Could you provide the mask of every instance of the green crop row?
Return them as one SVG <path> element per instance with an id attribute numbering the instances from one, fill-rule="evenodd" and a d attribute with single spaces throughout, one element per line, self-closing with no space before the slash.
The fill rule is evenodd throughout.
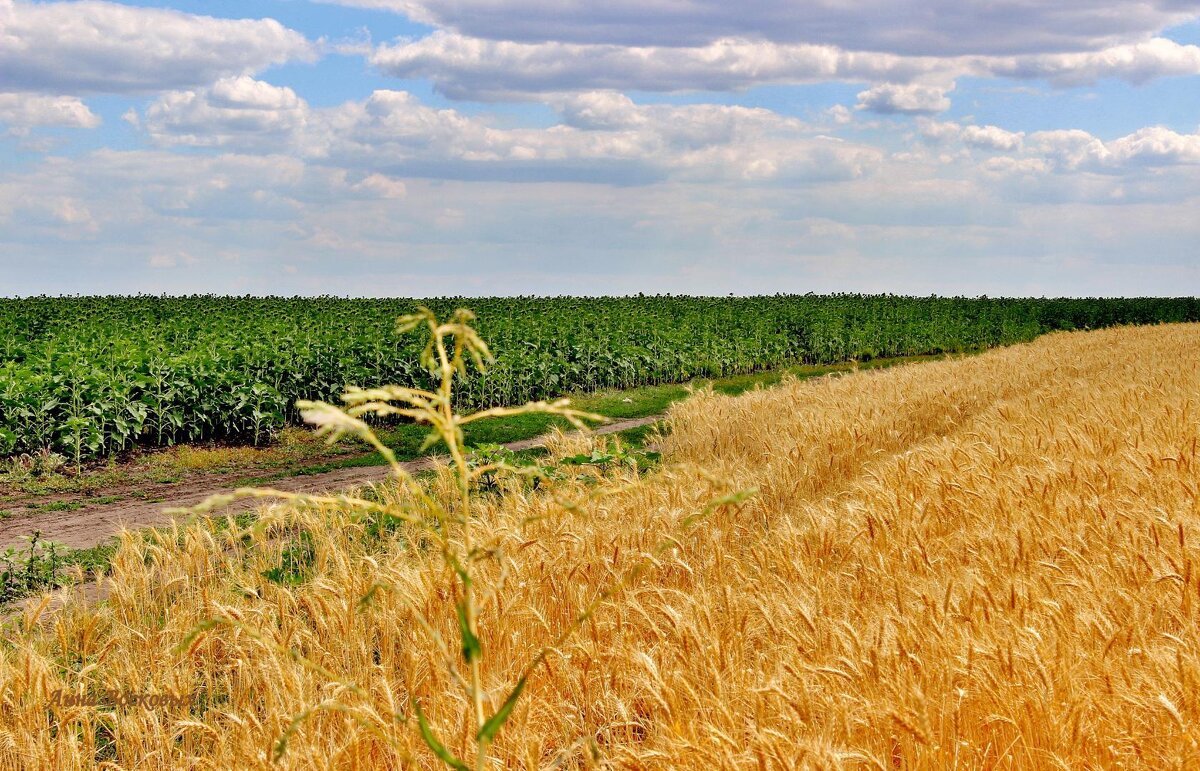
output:
<path id="1" fill-rule="evenodd" d="M 210 439 L 263 443 L 281 426 L 297 422 L 296 399 L 333 399 L 349 384 L 391 383 L 430 386 L 430 376 L 419 368 L 413 343 L 392 333 L 394 319 L 418 304 L 411 299 L 271 298 L 193 296 L 178 298 L 142 296 L 0 299 L 0 456 L 51 449 L 77 461 L 140 447 Z M 461 409 L 520 403 L 564 393 L 734 375 L 787 365 L 971 350 L 1027 340 L 1050 330 L 1200 319 L 1200 301 L 1193 299 L 987 299 L 845 295 L 745 297 L 642 296 L 617 298 L 442 298 L 421 301 L 443 316 L 457 306 L 471 307 L 480 317 L 480 331 L 498 355 L 495 367 L 460 384 Z"/>

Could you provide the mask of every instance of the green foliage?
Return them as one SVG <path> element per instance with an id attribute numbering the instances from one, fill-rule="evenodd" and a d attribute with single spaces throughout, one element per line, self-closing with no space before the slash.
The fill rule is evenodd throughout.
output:
<path id="1" fill-rule="evenodd" d="M 658 460 L 659 456 L 657 452 L 630 449 L 619 445 L 603 450 L 594 450 L 588 454 L 580 454 L 563 458 L 559 461 L 559 465 L 566 466 L 591 466 L 603 469 L 626 466 L 644 471 Z"/>
<path id="2" fill-rule="evenodd" d="M 467 467 L 476 474 L 475 484 L 480 491 L 496 491 L 499 487 L 498 472 L 502 469 L 521 465 L 518 454 L 502 445 L 494 443 L 486 443 L 470 448 L 470 454 L 466 459 Z"/>
<path id="3" fill-rule="evenodd" d="M 0 470 L 15 479 L 31 479 L 51 475 L 62 467 L 67 462 L 64 457 L 47 449 L 11 457 L 8 461 L 0 466 Z"/>
<path id="4" fill-rule="evenodd" d="M 109 541 L 87 549 L 73 549 L 53 541 L 42 539 L 39 532 L 35 531 L 23 546 L 6 548 L 0 552 L 0 608 L 15 600 L 40 592 L 68 585 L 74 581 L 76 567 L 84 575 L 98 575 L 108 572 L 116 547 L 115 541 Z"/>
<path id="5" fill-rule="evenodd" d="M 528 676 L 524 675 L 519 680 L 502 705 L 486 722 L 477 733 L 477 740 L 485 744 L 491 742 L 499 730 L 508 719 L 520 696 L 525 686 Z"/>
<path id="6" fill-rule="evenodd" d="M 418 701 L 414 700 L 413 706 L 418 722 L 419 730 L 423 740 L 435 755 L 455 771 L 470 771 L 469 766 L 449 752 L 434 733 Z"/>
<path id="7" fill-rule="evenodd" d="M 470 414 L 455 412 L 454 385 L 467 376 L 469 361 L 481 372 L 494 358 L 472 325 L 474 313 L 459 308 L 444 323 L 428 308 L 420 306 L 418 312 L 400 317 L 396 326 L 399 333 L 427 328 L 426 343 L 420 357 L 421 365 L 437 379 L 435 391 L 393 384 L 369 389 L 350 387 L 342 396 L 343 408 L 325 402 L 301 401 L 302 418 L 316 426 L 316 433 L 331 442 L 353 435 L 376 449 L 390 465 L 394 479 L 408 495 L 407 499 L 390 503 L 373 495 L 316 496 L 258 488 L 240 488 L 233 493 L 216 495 L 187 511 L 199 515 L 242 498 L 280 498 L 298 506 L 335 505 L 352 508 L 359 516 L 380 517 L 409 524 L 436 543 L 444 564 L 457 576 L 455 614 L 460 634 L 464 673 L 430 620 L 418 615 L 421 626 L 430 631 L 453 679 L 467 698 L 476 737 L 476 770 L 481 771 L 487 766 L 488 745 L 510 714 L 530 672 L 549 652 L 545 648 L 528 666 L 501 708 L 488 719 L 483 674 L 484 652 L 479 635 L 480 606 L 475 586 L 477 562 L 494 558 L 493 549 L 475 547 L 472 488 L 481 476 L 499 471 L 521 472 L 502 463 L 470 464 L 467 459 L 463 426 L 484 419 L 531 414 L 559 416 L 581 430 L 585 420 L 603 422 L 602 416 L 570 408 L 567 400 L 533 402 L 517 407 L 494 407 Z M 457 488 L 454 495 L 441 497 L 424 487 L 397 460 L 394 452 L 382 443 L 365 418 L 398 417 L 431 427 L 431 435 L 449 451 L 451 473 Z M 306 531 L 283 552 L 283 565 L 262 574 L 278 584 L 295 584 L 306 580 L 314 559 L 313 544 Z M 423 741 L 438 758 L 458 771 L 469 768 L 445 748 L 426 719 L 418 701 L 412 702 Z M 189 641 L 220 624 L 234 625 L 261 641 L 266 638 L 237 620 L 226 617 L 204 621 L 188 635 Z M 275 746 L 276 760 L 286 751 L 288 736 L 322 705 L 298 713 Z M 327 677 L 332 674 L 293 650 L 289 654 Z M 382 585 L 373 586 L 359 601 L 359 608 L 368 607 Z M 352 684 L 342 683 L 350 692 L 361 695 L 363 691 Z"/>
<path id="8" fill-rule="evenodd" d="M 0 457 L 51 451 L 74 463 L 135 448 L 211 439 L 251 443 L 266 443 L 282 426 L 301 423 L 297 401 L 332 399 L 354 384 L 385 381 L 410 388 L 436 389 L 439 375 L 429 370 L 432 352 L 410 336 L 389 335 L 397 316 L 412 308 L 412 300 L 315 298 L 149 297 L 0 299 Z M 988 299 L 846 295 L 721 298 L 641 295 L 621 298 L 499 298 L 470 300 L 484 320 L 477 328 L 502 353 L 486 370 L 459 369 L 454 408 L 476 410 L 549 398 L 566 393 L 724 377 L 800 363 L 813 364 L 971 350 L 1028 340 L 1046 331 L 1200 319 L 1200 299 Z M 462 301 L 457 297 L 424 301 L 434 314 L 447 317 Z M 487 349 L 468 354 L 489 358 Z"/>
<path id="9" fill-rule="evenodd" d="M 315 552 L 311 535 L 306 531 L 302 531 L 299 535 L 290 540 L 282 552 L 280 565 L 262 572 L 263 577 L 276 584 L 287 586 L 294 586 L 302 584 L 308 580 L 315 560 Z"/>
<path id="10" fill-rule="evenodd" d="M 36 531 L 29 539 L 28 545 L 23 547 L 9 547 L 0 553 L 0 604 L 4 603 L 42 589 L 54 588 L 63 584 L 67 580 L 63 570 L 68 564 L 64 557 L 66 548 L 52 541 L 42 540 Z"/>

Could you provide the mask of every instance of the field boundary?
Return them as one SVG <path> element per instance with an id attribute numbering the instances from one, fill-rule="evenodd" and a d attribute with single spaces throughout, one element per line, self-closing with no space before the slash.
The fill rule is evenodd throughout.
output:
<path id="1" fill-rule="evenodd" d="M 211 478 L 193 482 L 174 486 L 168 500 L 153 502 L 128 500 L 67 511 L 41 511 L 0 520 L 0 549 L 21 544 L 21 539 L 37 531 L 43 541 L 48 540 L 76 549 L 92 548 L 125 530 L 170 525 L 174 518 L 164 513 L 165 508 L 194 506 L 212 495 L 232 492 L 235 487 L 218 487 Z M 272 482 L 267 486 L 287 492 L 313 493 L 351 488 L 388 479 L 391 471 L 387 465 L 349 467 L 310 475 L 286 477 Z M 591 433 L 600 435 L 616 433 L 658 422 L 666 416 L 661 414 L 614 421 L 591 429 Z M 221 513 L 236 514 L 264 505 L 261 500 L 241 499 L 222 509 Z M 502 445 L 513 452 L 544 446 L 543 436 L 506 443 Z M 401 463 L 407 471 L 415 472 L 430 468 L 439 460 L 437 455 Z"/>

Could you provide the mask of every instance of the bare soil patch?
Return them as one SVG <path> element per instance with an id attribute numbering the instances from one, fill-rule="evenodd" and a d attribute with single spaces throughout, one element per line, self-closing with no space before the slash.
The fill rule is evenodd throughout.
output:
<path id="1" fill-rule="evenodd" d="M 88 548 L 104 541 L 123 530 L 167 525 L 173 518 L 163 513 L 165 508 L 193 506 L 214 494 L 230 492 L 238 486 L 232 482 L 246 474 L 232 474 L 224 477 L 211 477 L 164 486 L 161 491 L 165 499 L 159 501 L 125 500 L 67 511 L 41 511 L 0 520 L 0 548 L 16 545 L 22 537 L 39 530 L 42 539 L 54 541 L 73 548 Z M 388 467 L 381 465 L 339 469 L 327 472 L 279 479 L 269 484 L 273 488 L 289 492 L 319 492 L 346 489 L 384 480 L 389 476 Z M 592 430 L 597 434 L 610 434 L 654 423 L 664 416 L 655 415 L 641 418 L 615 421 Z M 262 503 L 251 498 L 235 502 L 223 510 L 232 514 L 252 509 Z M 541 437 L 504 444 L 514 452 L 542 445 Z M 410 472 L 429 468 L 434 462 L 433 457 L 402 463 Z"/>

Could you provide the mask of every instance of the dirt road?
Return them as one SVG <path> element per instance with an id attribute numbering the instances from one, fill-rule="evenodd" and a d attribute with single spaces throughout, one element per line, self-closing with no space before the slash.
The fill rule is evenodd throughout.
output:
<path id="1" fill-rule="evenodd" d="M 160 502 L 124 501 L 70 511 L 42 512 L 0 520 L 0 548 L 19 544 L 21 538 L 39 530 L 42 539 L 48 539 L 75 548 L 86 548 L 96 545 L 117 534 L 124 528 L 133 529 L 165 525 L 173 519 L 162 512 L 165 508 L 194 506 L 213 494 L 232 492 L 233 488 L 221 488 L 218 481 L 209 479 L 172 486 L 166 499 Z M 386 479 L 389 473 L 386 465 L 340 469 L 323 473 L 286 478 L 270 482 L 269 487 L 289 492 L 317 492 L 336 491 Z M 642 418 L 617 421 L 595 428 L 592 433 L 601 434 L 614 433 L 650 424 L 662 419 L 662 414 Z M 260 500 L 244 499 L 235 502 L 223 510 L 228 513 L 239 513 L 263 504 Z M 505 444 L 508 449 L 517 451 L 542 445 L 542 439 L 536 438 Z M 403 464 L 409 471 L 418 471 L 430 467 L 431 459 L 420 459 Z"/>

